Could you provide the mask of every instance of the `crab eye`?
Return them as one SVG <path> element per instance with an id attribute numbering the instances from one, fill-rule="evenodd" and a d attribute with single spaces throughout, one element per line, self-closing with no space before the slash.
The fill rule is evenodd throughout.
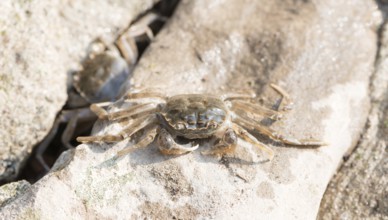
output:
<path id="1" fill-rule="evenodd" d="M 213 129 L 217 128 L 218 124 L 214 121 L 210 121 L 207 125 L 208 128 Z"/>
<path id="2" fill-rule="evenodd" d="M 230 144 L 235 144 L 237 141 L 237 136 L 235 132 L 231 129 L 228 129 L 225 133 L 223 139 L 224 142 Z"/>
<path id="3" fill-rule="evenodd" d="M 180 122 L 178 122 L 178 123 L 174 125 L 174 128 L 177 130 L 181 130 L 185 128 L 186 127 L 184 123 Z"/>

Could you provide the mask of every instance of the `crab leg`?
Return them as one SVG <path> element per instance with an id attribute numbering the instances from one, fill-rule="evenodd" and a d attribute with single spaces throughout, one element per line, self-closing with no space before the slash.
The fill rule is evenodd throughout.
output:
<path id="1" fill-rule="evenodd" d="M 37 148 L 36 157 L 39 162 L 47 172 L 48 170 L 49 172 L 50 168 L 46 162 L 43 157 L 43 155 L 46 150 L 48 146 L 55 136 L 58 130 L 61 120 L 62 117 L 57 117 L 50 131 L 43 141 L 41 142 Z M 60 116 L 62 116 L 63 113 L 62 112 Z"/>
<path id="2" fill-rule="evenodd" d="M 273 120 L 279 120 L 281 119 L 283 115 L 279 112 L 266 108 L 262 106 L 246 102 L 237 101 L 237 100 L 232 102 L 232 110 L 236 112 L 243 112 L 246 114 L 245 112 L 248 112 L 254 116 L 258 117 L 262 116 L 267 117 Z"/>
<path id="3" fill-rule="evenodd" d="M 241 91 L 243 92 L 229 93 L 228 93 L 221 95 L 221 99 L 224 101 L 239 99 L 252 99 L 256 97 L 256 94 L 252 91 Z"/>
<path id="4" fill-rule="evenodd" d="M 113 103 L 111 102 L 104 102 L 102 103 L 95 103 L 90 105 L 90 110 L 94 112 L 98 117 L 100 119 L 107 119 L 108 114 L 106 110 L 103 107 L 107 106 Z"/>
<path id="5" fill-rule="evenodd" d="M 275 84 L 270 84 L 271 87 L 282 96 L 282 100 L 279 106 L 279 108 L 283 111 L 291 110 L 293 104 L 289 95 L 286 91 L 277 85 Z M 280 107 L 283 103 L 284 107 L 281 108 Z M 282 101 L 284 100 L 285 102 Z"/>
<path id="6" fill-rule="evenodd" d="M 128 138 L 132 136 L 135 133 L 149 125 L 158 123 L 158 120 L 155 114 L 151 114 L 153 115 L 150 115 L 136 119 L 132 123 L 119 133 L 123 138 Z"/>
<path id="7" fill-rule="evenodd" d="M 146 136 L 147 137 L 142 138 L 139 142 L 132 146 L 124 148 L 124 149 L 119 151 L 116 155 L 118 157 L 124 156 L 124 155 L 128 154 L 133 151 L 147 146 L 153 142 L 157 134 L 157 130 L 158 126 L 156 125 L 154 125 L 148 132 Z"/>
<path id="8" fill-rule="evenodd" d="M 268 154 L 269 158 L 269 160 L 272 160 L 274 156 L 274 153 L 272 149 L 265 145 L 259 142 L 256 138 L 243 128 L 240 126 L 236 124 L 233 124 L 233 126 L 236 131 L 238 136 L 247 142 L 257 147 L 261 150 Z"/>
<path id="9" fill-rule="evenodd" d="M 184 145 L 179 144 L 175 142 L 174 138 L 166 130 L 162 128 L 159 133 L 157 140 L 159 148 L 159 149 L 163 154 L 170 155 L 178 155 L 193 151 L 197 149 L 199 145 L 197 145 L 193 147 L 191 143 Z"/>
<path id="10" fill-rule="evenodd" d="M 250 130 L 254 130 L 275 140 L 286 144 L 300 146 L 323 146 L 328 144 L 319 140 L 311 139 L 307 139 L 299 140 L 292 137 L 288 137 L 281 134 L 279 134 L 272 129 L 261 125 L 258 122 L 254 121 L 249 121 L 239 116 L 237 116 L 232 120 L 237 124 L 241 125 L 244 127 Z"/>
<path id="11" fill-rule="evenodd" d="M 110 143 L 114 142 L 118 142 L 127 138 L 131 137 L 133 134 L 149 125 L 157 122 L 157 120 L 156 115 L 152 115 L 150 116 L 144 117 L 137 119 L 126 128 L 117 135 L 106 135 L 94 136 L 78 137 L 76 141 L 84 143 L 93 142 L 106 142 Z"/>
<path id="12" fill-rule="evenodd" d="M 102 142 L 113 143 L 121 141 L 124 139 L 121 135 L 102 135 L 100 136 L 83 136 L 77 137 L 77 141 L 82 143 L 97 142 Z"/>
<path id="13" fill-rule="evenodd" d="M 72 137 L 77 126 L 78 119 L 78 111 L 77 111 L 75 116 L 71 118 L 66 126 L 66 127 L 61 137 L 61 140 L 64 145 L 69 149 L 75 148 L 70 144 L 70 141 Z M 89 109 L 87 109 L 90 113 L 93 114 Z M 96 120 L 96 116 L 94 116 L 95 121 Z"/>
<path id="14" fill-rule="evenodd" d="M 134 118 L 148 114 L 158 112 L 159 108 L 157 104 L 151 103 L 142 103 L 144 104 L 140 104 L 132 106 L 124 110 L 119 111 L 111 113 L 109 113 L 103 108 L 96 104 L 92 104 L 90 108 L 100 119 L 104 119 L 115 120 L 123 118 Z"/>
<path id="15" fill-rule="evenodd" d="M 115 43 L 117 46 L 117 47 L 127 63 L 130 65 L 135 65 L 138 57 L 138 51 L 135 40 L 132 36 L 121 35 Z"/>
<path id="16" fill-rule="evenodd" d="M 127 93 L 124 97 L 124 98 L 126 101 L 130 100 L 130 101 L 134 99 L 153 98 L 164 100 L 161 102 L 165 102 L 165 101 L 168 97 L 162 93 L 161 92 L 147 91 L 149 92 L 145 91 L 143 92 L 133 92 Z"/>
<path id="17" fill-rule="evenodd" d="M 130 26 L 128 30 L 124 33 L 125 35 L 134 36 L 139 36 L 145 33 L 150 40 L 152 40 L 154 37 L 152 30 L 148 27 L 150 24 L 157 20 L 165 21 L 167 19 L 166 18 L 160 15 L 151 12 L 142 17 L 137 21 Z"/>
<path id="18" fill-rule="evenodd" d="M 64 131 L 61 137 L 62 144 L 69 149 L 75 148 L 70 144 L 70 140 L 73 136 L 78 121 L 96 121 L 96 116 L 87 108 L 80 108 L 82 109 L 67 110 L 63 110 L 58 116 L 55 121 L 50 131 L 43 141 L 38 145 L 37 149 L 36 156 L 38 160 L 47 172 L 50 168 L 44 160 L 43 155 L 49 145 L 57 133 L 60 124 L 63 123 L 68 122 Z"/>
<path id="19" fill-rule="evenodd" d="M 125 118 L 135 118 L 143 116 L 149 114 L 155 113 L 159 111 L 159 108 L 157 104 L 151 103 L 144 103 L 146 104 L 142 104 L 136 105 L 124 110 L 111 113 L 108 113 L 108 116 L 109 120 L 115 120 Z"/>
<path id="20" fill-rule="evenodd" d="M 143 35 L 144 33 L 150 41 L 155 37 L 152 31 L 149 27 L 150 24 L 157 20 L 163 20 L 163 17 L 154 13 L 149 13 L 134 23 L 123 33 L 121 35 L 116 42 L 116 44 L 125 59 L 129 64 L 134 65 L 138 57 L 138 51 L 136 45 L 135 38 Z"/>

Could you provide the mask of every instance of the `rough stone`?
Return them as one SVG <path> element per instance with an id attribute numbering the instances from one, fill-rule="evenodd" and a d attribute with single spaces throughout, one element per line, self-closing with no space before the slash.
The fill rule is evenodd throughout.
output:
<path id="1" fill-rule="evenodd" d="M 0 207 L 2 207 L 8 204 L 20 195 L 24 193 L 29 189 L 31 185 L 27 181 L 23 180 L 21 180 L 21 181 L 9 183 L 0 187 Z"/>
<path id="2" fill-rule="evenodd" d="M 380 29 L 379 49 L 375 66 L 376 70 L 372 77 L 370 87 L 371 105 L 372 105 L 363 134 L 355 150 L 349 156 L 345 157 L 345 162 L 331 181 L 322 201 L 319 213 L 319 219 L 388 219 L 388 150 L 387 146 L 388 140 L 388 73 L 388 27 L 386 19 Z M 388 4 L 382 7 L 384 14 L 387 19 Z"/>
<path id="3" fill-rule="evenodd" d="M 316 149 L 304 149 L 288 147 L 259 136 L 261 140 L 273 148 L 276 154 L 271 162 L 258 162 L 245 155 L 255 157 L 252 151 L 227 157 L 205 156 L 197 152 L 175 157 L 161 155 L 154 144 L 116 160 L 115 153 L 132 143 L 127 140 L 116 144 L 82 144 L 74 151 L 64 153 L 50 173 L 34 185 L 30 191 L 18 197 L 0 210 L 3 216 L 8 219 L 19 218 L 64 219 L 70 216 L 74 219 L 97 218 L 113 219 L 120 218 L 231 219 L 316 219 L 321 199 L 327 185 L 345 153 L 355 146 L 363 129 L 369 110 L 368 88 L 376 51 L 376 28 L 380 18 L 375 3 L 371 1 L 353 0 L 338 1 L 334 0 L 308 1 L 279 0 L 273 1 L 190 1 L 181 2 L 173 17 L 144 54 L 134 73 L 133 80 L 124 87 L 123 92 L 132 87 L 155 87 L 164 88 L 167 94 L 252 89 L 259 95 L 267 98 L 266 104 L 277 101 L 276 93 L 269 89 L 269 83 L 275 83 L 286 89 L 294 100 L 294 109 L 283 121 L 273 124 L 273 128 L 285 134 L 301 138 L 321 138 L 330 145 Z M 95 125 L 95 134 L 118 132 L 121 126 L 100 122 Z M 238 151 L 248 148 L 244 142 L 240 142 Z"/>
<path id="4" fill-rule="evenodd" d="M 131 1 L 120 0 L 110 1 L 106 0 L 90 1 L 63 1 L 59 0 L 49 1 L 19 1 L 5 0 L 0 2 L 0 111 L 2 119 L 0 126 L 0 182 L 15 178 L 23 164 L 30 154 L 34 145 L 40 142 L 49 131 L 58 112 L 66 101 L 67 89 L 67 72 L 75 69 L 85 55 L 87 46 L 95 37 L 102 36 L 111 39 L 141 13 L 148 9 L 154 4 L 155 0 L 139 1 L 141 0 Z"/>

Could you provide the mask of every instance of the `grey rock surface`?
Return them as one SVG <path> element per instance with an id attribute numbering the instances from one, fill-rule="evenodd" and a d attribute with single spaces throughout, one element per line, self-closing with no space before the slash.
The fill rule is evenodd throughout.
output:
<path id="1" fill-rule="evenodd" d="M 135 219 L 139 218 L 162 219 L 171 218 L 184 219 L 314 219 L 317 215 L 320 202 L 327 185 L 345 153 L 355 146 L 363 129 L 369 110 L 369 79 L 372 73 L 376 49 L 376 30 L 380 17 L 374 2 L 358 0 L 284 1 L 182 1 L 170 22 L 143 56 L 134 73 L 133 81 L 127 83 L 127 87 L 155 87 L 164 88 L 167 94 L 212 92 L 226 90 L 252 89 L 259 95 L 267 98 L 267 103 L 276 102 L 277 96 L 268 87 L 269 83 L 275 83 L 286 89 L 294 100 L 294 109 L 281 121 L 271 127 L 285 134 L 299 138 L 320 138 L 328 142 L 328 146 L 315 149 L 304 149 L 289 147 L 270 141 L 266 138 L 258 138 L 273 148 L 276 154 L 271 162 L 255 163 L 255 154 L 241 141 L 236 155 L 222 157 L 201 155 L 199 151 L 178 157 L 162 156 L 154 144 L 117 160 L 112 160 L 118 151 L 133 143 L 126 141 L 111 145 L 105 144 L 79 145 L 76 150 L 64 152 L 50 173 L 32 186 L 28 192 L 19 196 L 0 210 L 4 218 L 66 219 L 70 216 L 74 219 Z M 116 133 L 121 129 L 119 125 L 100 122 L 95 126 L 95 134 Z M 245 154 L 238 154 L 245 149 Z"/>
<path id="2" fill-rule="evenodd" d="M 16 198 L 20 195 L 25 193 L 30 187 L 31 185 L 27 181 L 23 180 L 19 181 L 6 184 L 0 187 L 0 207 L 2 207 L 10 203 Z"/>
<path id="3" fill-rule="evenodd" d="M 31 152 L 33 147 L 43 139 L 50 129 L 57 114 L 65 102 L 67 93 L 66 88 L 67 72 L 75 69 L 85 55 L 88 44 L 98 36 L 103 36 L 107 38 L 112 38 L 116 35 L 141 13 L 150 8 L 157 1 L 153 0 L 141 1 L 129 1 L 121 0 L 109 1 L 105 0 L 91 1 L 68 1 L 64 0 L 44 1 L 18 1 L 6 0 L 0 2 L 0 111 L 1 115 L 0 130 L 0 182 L 14 178 Z"/>
<path id="4" fill-rule="evenodd" d="M 388 219 L 388 149 L 387 145 L 388 141 L 388 26 L 386 20 L 380 29 L 379 49 L 375 66 L 376 70 L 372 77 L 371 85 L 370 83 L 371 108 L 363 134 L 356 148 L 341 167 L 338 172 L 331 181 L 322 201 L 319 213 L 319 219 Z M 382 8 L 387 13 L 388 7 L 386 6 Z"/>

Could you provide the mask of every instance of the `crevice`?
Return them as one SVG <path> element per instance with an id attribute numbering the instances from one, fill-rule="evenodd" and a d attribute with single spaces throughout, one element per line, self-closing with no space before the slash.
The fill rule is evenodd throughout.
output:
<path id="1" fill-rule="evenodd" d="M 154 7 L 148 10 L 141 14 L 122 31 L 126 31 L 131 25 L 135 23 L 145 16 L 149 13 L 155 13 L 159 15 L 163 18 L 152 22 L 149 26 L 155 36 L 159 33 L 165 24 L 170 18 L 173 14 L 176 8 L 180 1 L 178 0 L 163 0 L 158 3 L 154 5 Z M 36 158 L 38 144 L 34 149 L 24 168 L 20 172 L 16 180 L 26 180 L 32 184 L 42 178 L 47 172 Z M 58 128 L 58 131 L 53 139 L 49 144 L 43 155 L 44 159 L 51 168 L 55 162 L 58 158 L 64 151 L 68 150 L 61 141 L 61 137 L 66 128 L 66 123 L 61 123 Z M 146 40 L 142 40 L 140 41 L 136 41 L 136 46 L 138 53 L 137 61 L 139 60 L 146 49 L 147 49 L 151 42 Z M 75 141 L 75 137 L 81 135 L 89 135 L 91 131 L 93 125 L 95 121 L 91 120 L 82 133 L 75 133 L 70 142 L 73 146 L 77 146 L 79 144 Z M 68 110 L 69 106 L 67 105 L 61 110 Z M 121 31 L 117 33 L 117 37 L 122 32 Z M 80 63 L 84 62 L 84 60 L 80 60 Z M 62 111 L 58 113 L 58 117 L 60 115 Z M 5 184 L 8 182 L 6 182 L 0 184 L 0 185 Z M 74 89 L 70 89 L 69 91 L 74 91 Z M 69 97 L 72 95 L 70 93 Z"/>

